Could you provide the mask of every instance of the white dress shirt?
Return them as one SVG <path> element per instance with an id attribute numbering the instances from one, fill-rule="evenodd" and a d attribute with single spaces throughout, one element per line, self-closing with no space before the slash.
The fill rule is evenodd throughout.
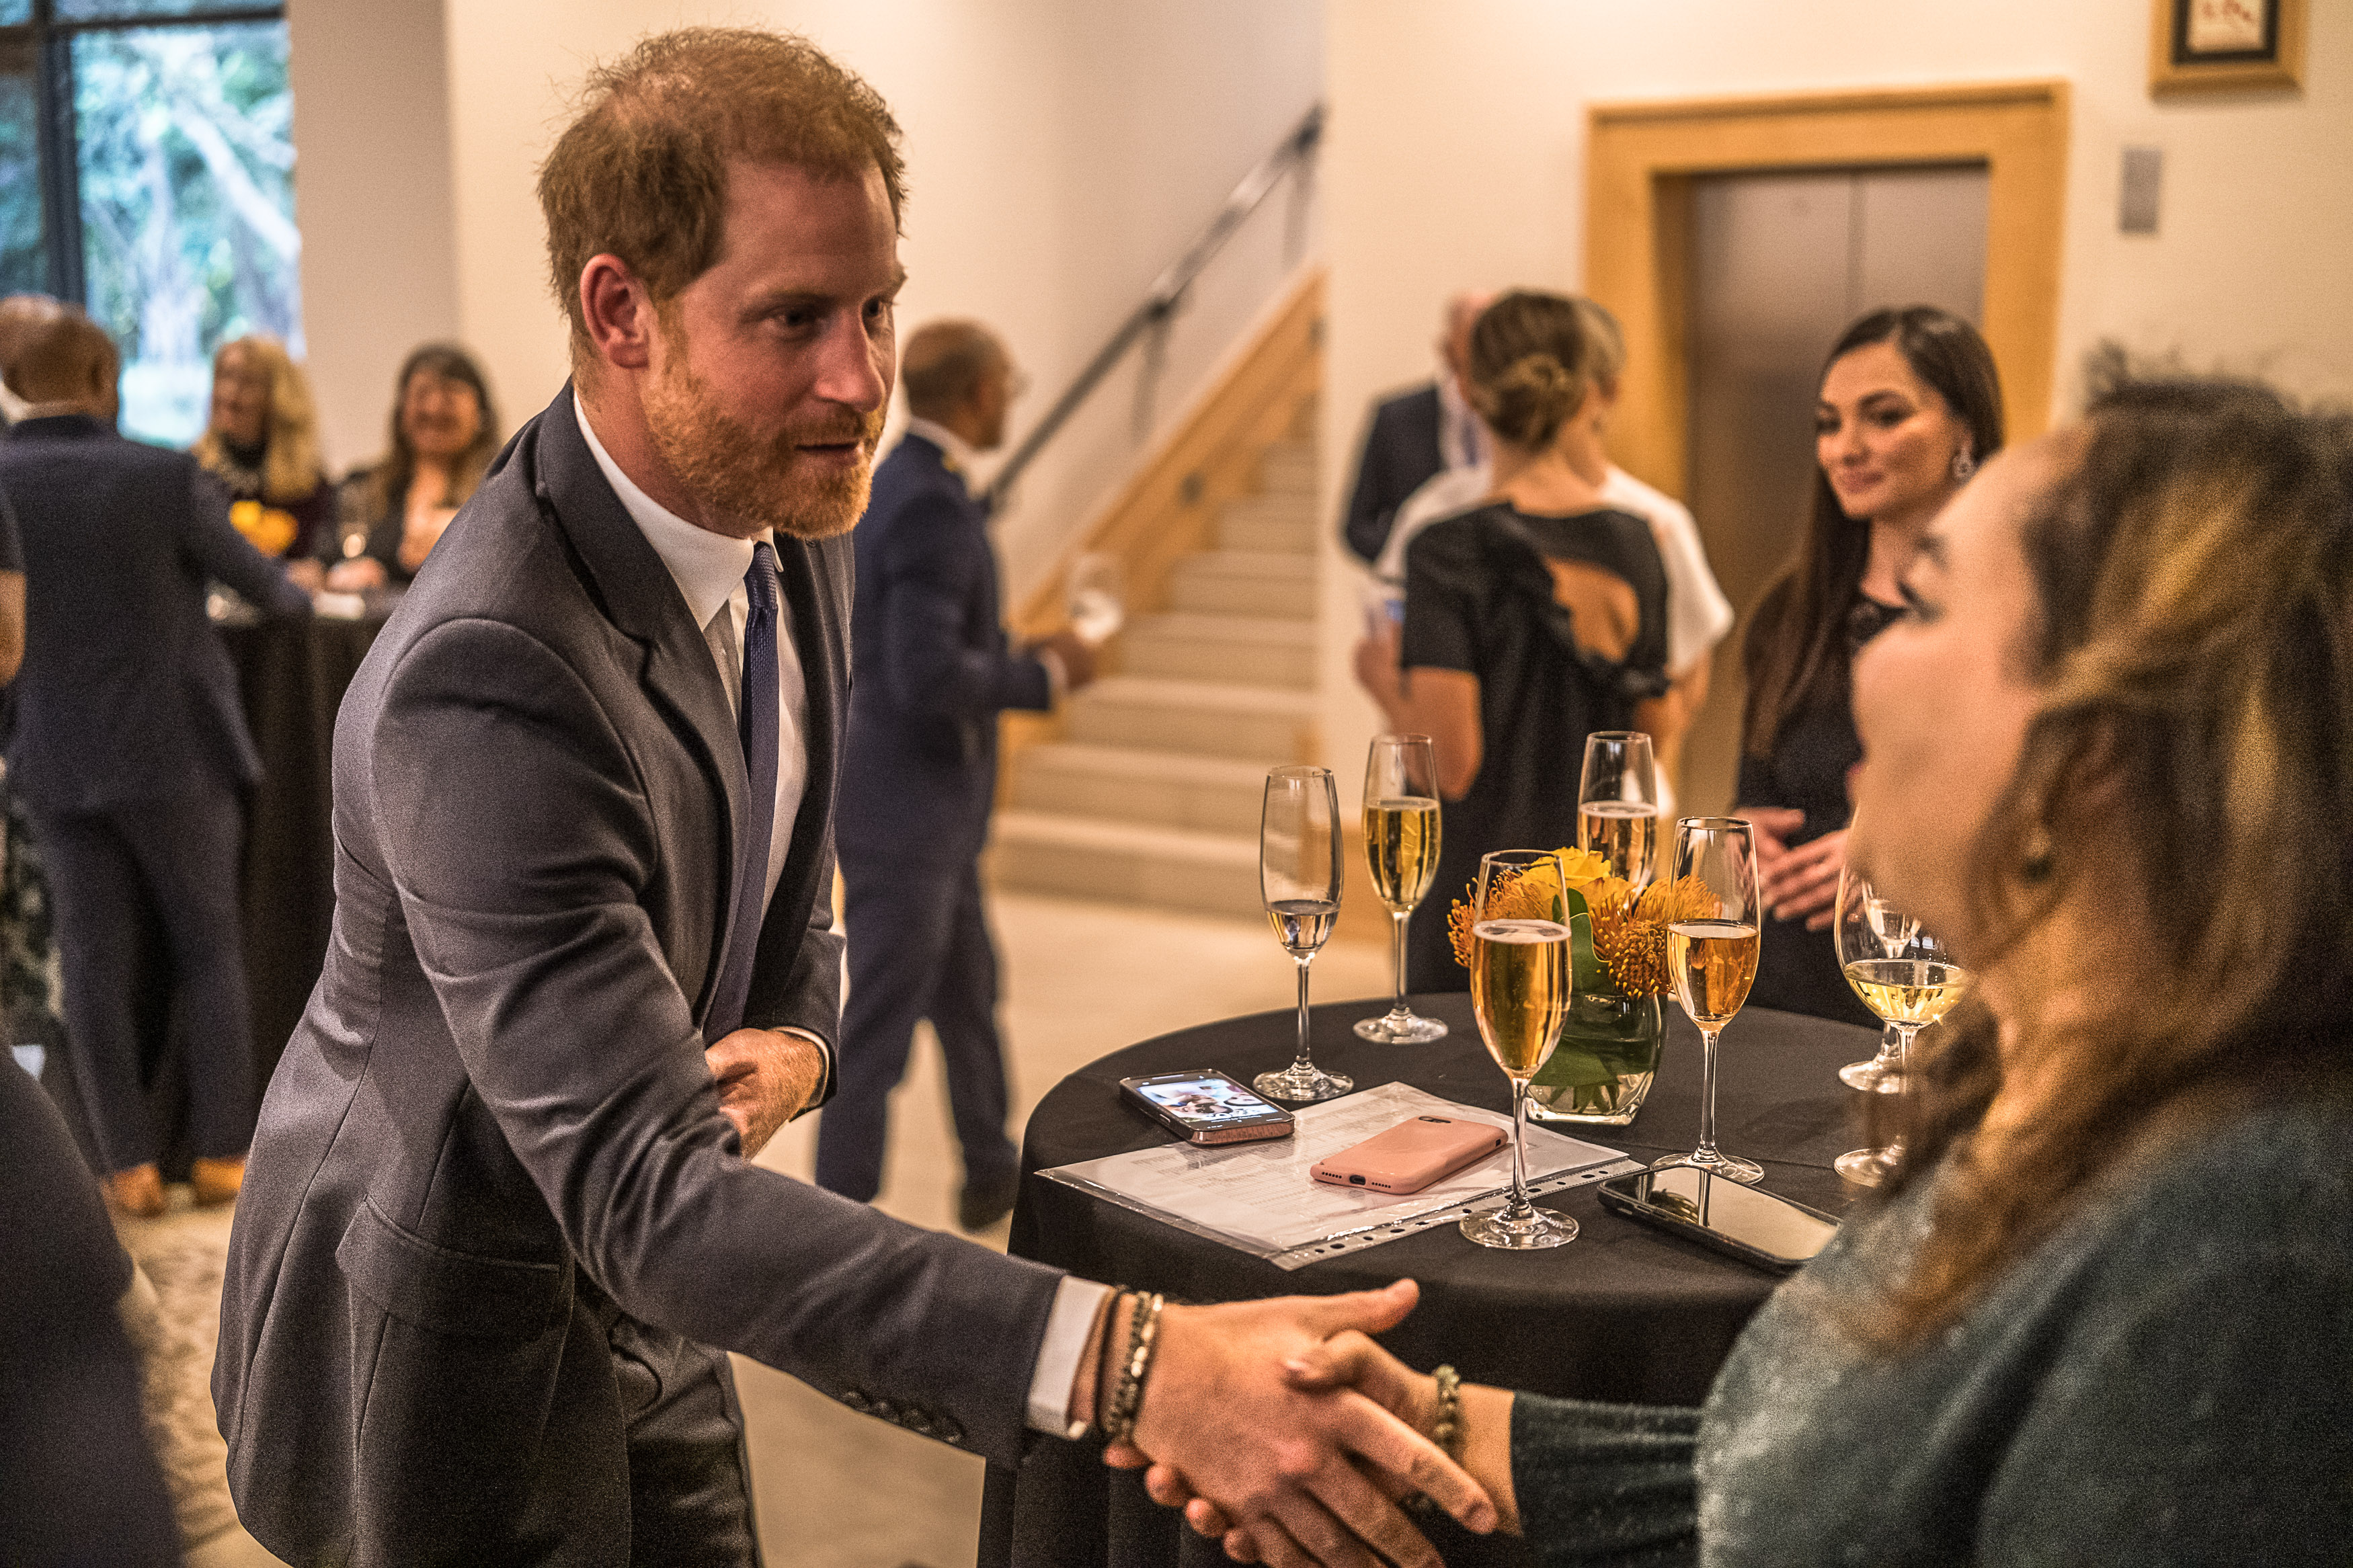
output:
<path id="1" fill-rule="evenodd" d="M 614 461 L 596 435 L 575 394 L 575 415 L 592 456 L 622 504 L 662 560 L 709 646 L 733 707 L 741 710 L 742 640 L 750 608 L 744 576 L 752 563 L 755 542 L 714 533 L 680 518 L 647 495 Z M 1087 1339 L 1108 1287 L 1066 1276 L 1059 1284 L 1035 1366 L 1025 1414 L 1031 1429 L 1076 1437 L 1086 1424 L 1070 1422 L 1067 1414 Z M 791 632 L 789 606 L 779 593 L 777 636 L 780 752 L 775 813 L 763 900 L 773 897 L 788 849 L 794 822 L 806 787 L 807 684 Z M 954 454 L 955 435 L 922 420 L 920 433 Z M 831 1054 L 823 1039 L 801 1030 L 791 1032 L 815 1043 L 825 1057 L 825 1079 L 832 1074 Z"/>

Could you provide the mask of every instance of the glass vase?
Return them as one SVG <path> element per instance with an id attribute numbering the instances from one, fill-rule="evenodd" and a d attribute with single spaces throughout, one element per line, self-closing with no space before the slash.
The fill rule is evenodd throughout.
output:
<path id="1" fill-rule="evenodd" d="M 1573 997 L 1556 1049 L 1530 1082 L 1528 1111 L 1532 1118 L 1546 1122 L 1621 1127 L 1633 1121 L 1655 1078 L 1664 1031 L 1662 1002 L 1659 996 L 1630 996 L 1607 988 L 1580 988 Z"/>

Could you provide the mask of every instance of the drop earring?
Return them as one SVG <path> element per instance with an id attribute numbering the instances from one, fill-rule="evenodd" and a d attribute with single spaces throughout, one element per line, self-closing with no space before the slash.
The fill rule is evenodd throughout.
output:
<path id="1" fill-rule="evenodd" d="M 1966 443 L 1956 451 L 1950 466 L 1951 476 L 1956 482 L 1966 482 L 1976 471 L 1976 465 L 1969 447 Z"/>

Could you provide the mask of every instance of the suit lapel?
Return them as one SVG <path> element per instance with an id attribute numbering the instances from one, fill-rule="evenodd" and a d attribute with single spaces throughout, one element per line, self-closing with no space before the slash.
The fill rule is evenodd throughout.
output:
<path id="1" fill-rule="evenodd" d="M 700 626 L 696 626 L 662 560 L 614 493 L 581 436 L 569 382 L 539 420 L 535 487 L 582 559 L 615 626 L 647 648 L 641 678 L 647 690 L 692 752 L 715 793 L 724 800 L 724 837 L 712 864 L 718 940 L 693 1007 L 700 1022 L 725 959 L 736 853 L 734 842 L 744 808 L 746 776 L 734 714 Z"/>

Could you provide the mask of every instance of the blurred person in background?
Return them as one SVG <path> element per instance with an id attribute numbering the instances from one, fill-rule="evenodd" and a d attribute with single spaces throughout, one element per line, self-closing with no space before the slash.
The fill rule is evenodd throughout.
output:
<path id="1" fill-rule="evenodd" d="M 327 574 L 327 586 L 341 591 L 357 591 L 410 583 L 459 510 L 474 491 L 500 446 L 499 425 L 485 377 L 470 353 L 456 345 L 433 342 L 411 353 L 396 378 L 387 455 L 345 480 L 342 502 L 349 532 Z M 366 531 L 356 554 L 349 552 L 363 526 Z"/>
<path id="2" fill-rule="evenodd" d="M 1742 648 L 1747 685 L 1736 812 L 1755 823 L 1764 896 L 1773 917 L 1764 935 L 1751 1004 L 1880 1027 L 1844 980 L 1829 931 L 1852 812 L 1848 777 L 1863 754 L 1849 704 L 1849 668 L 1858 651 L 1905 613 L 1899 584 L 1930 523 L 1969 478 L 2004 442 L 2001 395 L 1994 361 L 1981 336 L 1966 321 L 1931 306 L 1873 311 L 1848 327 L 1831 349 L 1821 382 L 1816 418 L 1818 474 L 1810 513 L 1797 553 L 1757 604 Z"/>
<path id="3" fill-rule="evenodd" d="M 1465 391 L 1468 339 L 1480 312 L 1495 298 L 1492 293 L 1462 292 L 1449 300 L 1437 345 L 1440 372 L 1431 383 L 1392 395 L 1376 405 L 1363 446 L 1343 528 L 1344 542 L 1367 564 L 1380 557 L 1401 505 L 1432 477 L 1480 468 L 1488 457 L 1486 432 Z"/>
<path id="4" fill-rule="evenodd" d="M 0 298 L 0 370 L 4 370 L 10 356 L 28 329 L 55 318 L 68 308 L 53 297 L 37 293 L 17 293 Z M 23 416 L 24 401 L 5 386 L 5 376 L 0 376 L 0 426 L 14 424 Z"/>
<path id="5" fill-rule="evenodd" d="M 1852 710 L 1865 743 L 1852 858 L 1878 890 L 1947 942 L 1974 976 L 1972 995 L 1933 1033 L 1907 1100 L 1908 1152 L 1891 1182 L 1862 1196 L 1826 1247 L 1755 1314 L 1699 1408 L 1564 1400 L 1462 1384 L 1459 1452 L 1543 1563 L 1616 1568 L 1852 1563 L 2335 1567 L 2353 1534 L 2353 417 L 2299 414 L 2257 384 L 2174 379 L 2104 386 L 2084 421 L 2000 458 L 1933 523 L 1900 579 L 1907 612 L 1853 658 Z M 1434 1384 L 1356 1334 L 1293 1363 L 1299 1387 L 1353 1384 L 1429 1432 L 1438 1405 Z M 1160 1501 L 1184 1499 L 1182 1471 L 1161 1469 L 1147 1483 Z M 1243 1531 L 1227 1542 L 1242 1562 L 1259 1556 Z M 1192 1501 L 1196 1529 L 1229 1522 Z"/>
<path id="6" fill-rule="evenodd" d="M 1505 847 L 1575 845 L 1584 739 L 1595 730 L 1645 730 L 1669 756 L 1681 737 L 1681 715 L 1667 672 L 1668 574 L 1648 521 L 1609 505 L 1571 460 L 1578 414 L 1599 395 L 1585 316 L 1563 295 L 1514 290 L 1481 313 L 1468 345 L 1468 389 L 1493 443 L 1491 496 L 1486 504 L 1429 525 L 1408 545 L 1402 638 L 1370 637 L 1357 647 L 1356 671 L 1395 731 L 1432 736 L 1441 798 L 1442 847 L 1432 894 L 1414 914 L 1408 934 L 1408 986 L 1416 992 L 1468 988 L 1447 936 L 1451 904 L 1473 879 L 1482 855 Z"/>
<path id="7" fill-rule="evenodd" d="M 1018 377 L 1004 344 L 976 322 L 930 322 L 908 335 L 902 373 L 912 418 L 906 437 L 876 470 L 871 500 L 857 529 L 852 696 L 836 833 L 843 879 L 850 985 L 843 1014 L 837 1090 L 819 1121 L 816 1179 L 825 1188 L 864 1203 L 881 1190 L 891 1092 L 903 1075 L 915 1024 L 928 1016 L 940 1041 L 964 1169 L 958 1223 L 977 1231 L 1010 1212 L 1018 1185 L 1018 1152 L 1006 1133 L 1008 1096 L 997 1020 L 997 963 L 986 921 L 978 868 L 996 787 L 998 715 L 1008 710 L 1042 710 L 1093 678 L 1093 651 L 1067 628 L 1032 647 L 1013 647 L 1004 630 L 987 506 L 970 490 L 974 459 L 1001 446 Z"/>
<path id="8" fill-rule="evenodd" d="M 325 569 L 318 556 L 334 547 L 335 494 L 322 469 L 314 401 L 302 372 L 276 339 L 256 333 L 224 343 L 216 353 L 208 427 L 191 450 L 200 465 L 227 489 L 233 525 L 263 554 L 286 560 L 289 577 L 312 592 L 322 585 Z"/>
<path id="9" fill-rule="evenodd" d="M 1613 314 L 1588 298 L 1577 296 L 1593 393 L 1578 409 L 1559 438 L 1563 455 L 1578 476 L 1594 487 L 1604 504 L 1648 520 L 1668 572 L 1667 667 L 1672 679 L 1670 725 L 1678 742 L 1706 699 L 1712 651 L 1734 626 L 1735 613 L 1711 570 L 1694 518 L 1683 504 L 1609 462 L 1604 437 L 1618 402 L 1627 356 L 1621 330 Z M 1405 584 L 1405 552 L 1413 538 L 1430 523 L 1480 505 L 1493 487 L 1493 468 L 1485 458 L 1470 467 L 1445 470 L 1427 481 L 1404 502 L 1374 565 L 1377 578 L 1401 601 Z M 1656 737 L 1662 819 L 1674 817 L 1674 776 L 1681 758 L 1663 737 Z M 1372 636 L 1389 635 L 1376 622 Z"/>
<path id="10" fill-rule="evenodd" d="M 119 356 L 105 332 L 76 310 L 31 329 L 6 365 L 6 382 L 31 406 L 0 443 L 0 485 L 15 503 L 23 536 L 26 595 L 26 656 L 7 753 L 9 784 L 28 810 L 50 881 L 65 989 L 68 1043 L 111 1201 L 128 1214 L 161 1213 L 164 1197 L 141 1069 L 164 1048 L 142 1039 L 133 1000 L 142 984 L 134 961 L 143 921 L 161 922 L 172 1015 L 184 1025 L 196 1200 L 225 1203 L 237 1194 L 256 1109 L 238 897 L 245 793 L 260 773 L 227 655 L 205 614 L 206 582 L 224 583 L 268 615 L 308 615 L 311 599 L 232 528 L 218 488 L 204 480 L 193 458 L 124 439 L 112 429 Z"/>

